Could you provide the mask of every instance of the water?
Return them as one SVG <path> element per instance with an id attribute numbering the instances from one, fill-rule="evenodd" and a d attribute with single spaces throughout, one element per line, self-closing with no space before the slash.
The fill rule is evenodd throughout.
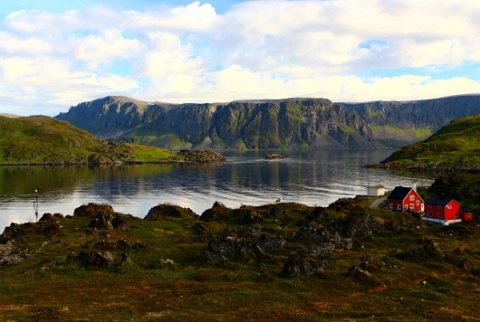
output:
<path id="1" fill-rule="evenodd" d="M 12 222 L 20 223 L 37 220 L 35 213 L 34 190 L 38 189 L 38 219 L 46 212 L 55 213 L 72 214 L 76 207 L 91 202 L 110 204 L 118 212 L 127 213 L 143 218 L 151 207 L 161 203 L 169 203 L 190 208 L 199 214 L 212 206 L 215 201 L 220 201 L 229 207 L 236 208 L 243 204 L 258 205 L 273 203 L 280 197 L 285 202 L 296 202 L 314 206 L 326 206 L 340 198 L 366 194 L 367 186 L 382 184 L 389 190 L 398 185 L 411 186 L 414 180 L 419 185 L 430 185 L 433 181 L 403 176 L 384 170 L 361 168 L 365 163 L 377 163 L 391 154 L 392 150 L 371 150 L 367 151 L 320 151 L 301 153 L 283 153 L 286 159 L 268 161 L 264 159 L 266 152 L 230 153 L 223 153 L 229 159 L 227 163 L 194 165 L 160 164 L 89 168 L 85 167 L 54 168 L 44 167 L 0 167 L 0 232 Z"/>

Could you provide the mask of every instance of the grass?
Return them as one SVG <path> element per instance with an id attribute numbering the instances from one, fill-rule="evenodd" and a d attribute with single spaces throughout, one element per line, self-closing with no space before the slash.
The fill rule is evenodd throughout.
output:
<path id="1" fill-rule="evenodd" d="M 0 117 L 0 164 L 33 163 L 43 164 L 47 163 L 62 164 L 82 164 L 100 162 L 113 162 L 117 161 L 126 162 L 136 161 L 149 162 L 154 162 L 168 160 L 175 160 L 179 158 L 171 151 L 158 148 L 126 143 L 120 143 L 110 144 L 82 130 L 78 129 L 66 122 L 43 116 L 31 116 L 33 117 L 10 118 Z"/>
<path id="2" fill-rule="evenodd" d="M 471 168 L 480 169 L 480 115 L 455 120 L 424 141 L 407 146 L 394 153 L 384 161 L 404 167 L 413 167 L 418 166 L 432 168 Z"/>
<path id="3" fill-rule="evenodd" d="M 260 260 L 231 257 L 222 263 L 207 264 L 204 252 L 209 240 L 200 238 L 194 228 L 199 221 L 183 212 L 180 218 L 164 217 L 154 221 L 142 220 L 128 215 L 118 214 L 127 224 L 126 229 L 92 230 L 87 227 L 93 216 L 59 219 L 60 232 L 49 236 L 44 229 L 50 222 L 33 224 L 25 230 L 25 235 L 14 239 L 15 252 L 29 255 L 23 262 L 0 267 L 2 278 L 0 282 L 0 314 L 4 320 L 121 320 L 218 321 L 365 320 L 378 319 L 388 321 L 398 320 L 411 321 L 475 319 L 480 267 L 479 228 L 472 225 L 449 227 L 430 225 L 416 219 L 381 209 L 369 209 L 369 198 L 343 200 L 342 207 L 323 208 L 322 224 L 329 226 L 353 213 L 366 212 L 390 221 L 396 227 L 390 234 L 375 234 L 361 247 L 357 245 L 349 251 L 338 248 L 329 256 L 326 271 L 304 279 L 279 277 L 283 264 L 290 254 L 310 240 L 291 240 L 292 234 L 315 216 L 313 207 L 286 203 L 249 208 L 265 219 L 261 230 L 268 235 L 281 236 L 287 241 L 286 248 L 270 252 L 270 257 Z M 207 235 L 230 235 L 242 225 L 242 209 L 227 209 L 220 221 L 200 222 L 209 229 Z M 112 269 L 84 265 L 74 256 L 82 251 L 89 252 L 109 249 L 116 264 Z M 422 245 L 426 239 L 439 243 L 445 257 L 408 255 Z M 369 262 L 370 277 L 356 278 L 346 274 L 353 265 L 357 266 Z M 141 243 L 145 247 L 135 248 L 119 245 L 118 240 L 124 238 L 130 245 Z M 286 222 L 271 215 L 274 208 L 287 217 Z M 118 265 L 124 252 L 128 252 L 131 262 Z M 166 259 L 172 260 L 174 264 L 161 264 Z"/>

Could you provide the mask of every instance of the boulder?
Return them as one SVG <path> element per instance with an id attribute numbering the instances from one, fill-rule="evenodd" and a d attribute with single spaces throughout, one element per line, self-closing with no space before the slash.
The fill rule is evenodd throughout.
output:
<path id="1" fill-rule="evenodd" d="M 219 202 L 215 202 L 211 209 L 208 209 L 203 212 L 199 219 L 203 221 L 209 222 L 212 221 L 220 221 L 224 219 L 225 219 L 227 212 L 228 208 L 223 204 Z"/>
<path id="2" fill-rule="evenodd" d="M 326 242 L 334 241 L 334 235 L 324 226 L 313 221 L 311 221 L 306 225 L 298 230 L 295 238 L 299 238 L 309 240 L 319 241 Z"/>
<path id="3" fill-rule="evenodd" d="M 322 273 L 325 269 L 327 263 L 326 259 L 319 258 L 315 258 L 303 257 L 297 254 L 297 255 L 288 256 L 288 260 L 284 264 L 281 274 L 282 277 L 291 278 L 305 278 L 314 274 Z"/>
<path id="4" fill-rule="evenodd" d="M 227 161 L 227 159 L 219 153 L 215 151 L 209 150 L 182 150 L 177 154 L 180 156 L 187 162 L 196 163 L 206 163 L 223 162 Z"/>
<path id="5" fill-rule="evenodd" d="M 270 256 L 260 247 L 261 246 L 257 243 L 239 239 L 235 236 L 229 236 L 225 237 L 219 236 L 212 236 L 209 240 L 207 248 L 204 253 L 207 258 L 207 262 L 212 263 L 223 261 L 227 258 L 255 259 L 259 259 Z"/>
<path id="6" fill-rule="evenodd" d="M 282 155 L 273 153 L 272 154 L 268 154 L 265 158 L 267 160 L 283 159 L 284 157 Z"/>
<path id="7" fill-rule="evenodd" d="M 144 218 L 144 220 L 157 220 L 163 217 L 171 217 L 178 218 L 182 217 L 182 214 L 178 206 L 176 206 L 165 204 L 161 204 L 151 208 L 147 214 Z"/>
<path id="8" fill-rule="evenodd" d="M 88 253 L 82 251 L 77 255 L 77 259 L 82 263 L 87 266 L 92 266 L 102 268 L 112 268 L 114 265 L 114 260 L 112 254 L 108 251 L 95 251 Z"/>
<path id="9" fill-rule="evenodd" d="M 94 216 L 101 213 L 113 214 L 114 212 L 113 208 L 110 205 L 104 204 L 88 203 L 90 204 L 80 206 L 74 210 L 74 216 L 84 217 L 85 216 Z"/>

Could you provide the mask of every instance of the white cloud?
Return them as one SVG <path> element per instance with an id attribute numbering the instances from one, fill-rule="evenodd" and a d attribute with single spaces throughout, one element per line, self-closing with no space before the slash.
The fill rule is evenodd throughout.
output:
<path id="1" fill-rule="evenodd" d="M 408 0 L 383 1 L 378 0 L 286 1 L 259 1 L 240 2 L 224 14 L 218 14 L 211 4 L 197 2 L 178 7 L 155 6 L 146 11 L 119 11 L 112 7 L 97 6 L 57 13 L 25 10 L 9 14 L 0 24 L 0 96 L 3 102 L 0 112 L 7 112 L 9 108 L 23 106 L 26 114 L 47 113 L 33 110 L 35 106 L 49 106 L 49 114 L 54 115 L 79 102 L 111 94 L 132 95 L 139 99 L 178 102 L 206 102 L 253 98 L 277 98 L 293 96 L 319 96 L 341 101 L 383 99 L 414 99 L 480 91 L 478 71 L 480 64 L 480 2 L 468 0 L 449 1 L 433 0 L 412 1 Z M 466 74 L 456 70 L 467 63 L 473 66 L 472 71 Z M 435 71 L 450 69 L 450 77 Z"/>

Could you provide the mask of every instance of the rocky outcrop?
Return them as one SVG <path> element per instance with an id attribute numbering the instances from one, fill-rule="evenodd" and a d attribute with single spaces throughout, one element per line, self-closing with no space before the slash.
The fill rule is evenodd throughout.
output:
<path id="1" fill-rule="evenodd" d="M 272 154 L 268 154 L 265 158 L 267 160 L 280 160 L 285 158 L 282 155 L 273 153 Z"/>
<path id="2" fill-rule="evenodd" d="M 109 214 L 113 214 L 114 212 L 113 208 L 110 205 L 104 204 L 88 203 L 90 204 L 80 206 L 74 210 L 74 216 L 84 217 L 85 216 L 94 216 L 103 213 Z"/>
<path id="3" fill-rule="evenodd" d="M 299 255 L 292 255 L 294 256 L 289 256 L 283 267 L 281 274 L 282 277 L 291 278 L 305 278 L 311 275 L 316 274 L 323 272 L 326 267 L 327 261 L 326 259 L 314 257 L 309 258 L 307 257 L 302 257 Z"/>
<path id="4" fill-rule="evenodd" d="M 228 160 L 224 157 L 224 156 L 219 153 L 215 151 L 209 150 L 182 150 L 178 153 L 180 157 L 182 157 L 186 162 L 199 163 L 205 163 L 224 162 Z"/>
<path id="5" fill-rule="evenodd" d="M 199 216 L 190 209 L 168 204 L 161 204 L 154 207 L 152 207 L 144 218 L 144 220 L 158 220 L 162 218 L 168 217 L 172 217 L 179 218 L 183 216 L 189 216 L 195 218 Z"/>

